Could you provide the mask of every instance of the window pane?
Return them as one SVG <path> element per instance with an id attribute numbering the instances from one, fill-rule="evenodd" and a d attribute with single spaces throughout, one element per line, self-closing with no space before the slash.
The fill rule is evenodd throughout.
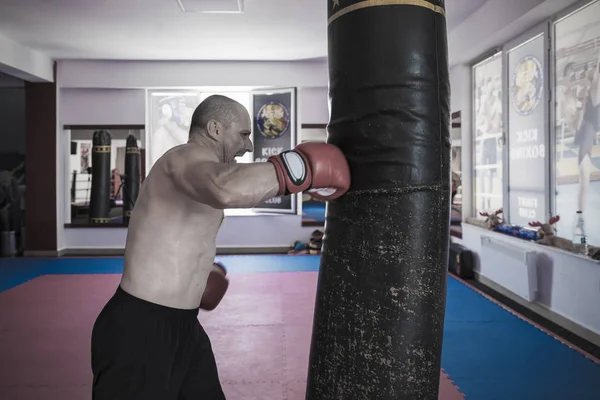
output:
<path id="1" fill-rule="evenodd" d="M 561 218 L 557 225 L 558 235 L 571 239 L 571 228 L 576 211 L 581 210 L 584 215 L 588 243 L 595 245 L 600 244 L 600 202 L 600 75 L 599 71 L 600 51 L 600 3 L 596 2 L 555 24 L 556 50 L 555 56 L 556 130 L 556 163 L 555 167 L 556 185 L 555 207 L 557 213 Z"/>
<path id="2" fill-rule="evenodd" d="M 149 153 L 149 163 L 148 174 L 156 161 L 167 151 L 176 146 L 186 143 L 189 136 L 189 130 L 192 114 L 200 102 L 200 93 L 196 91 L 177 90 L 158 90 L 149 92 L 148 105 L 148 117 L 150 134 L 148 147 Z"/>
<path id="3" fill-rule="evenodd" d="M 547 51 L 544 34 L 520 44 L 509 50 L 506 55 L 507 74 L 509 81 L 508 106 L 506 110 L 508 122 L 506 128 L 508 145 L 506 148 L 508 164 L 506 182 L 509 190 L 503 214 L 504 220 L 516 225 L 525 226 L 534 221 L 544 221 L 548 219 L 547 203 L 549 195 L 548 181 L 547 143 L 548 145 L 546 96 L 547 90 L 544 83 L 544 67 L 547 60 Z"/>
<path id="4" fill-rule="evenodd" d="M 473 175 L 474 187 L 473 200 L 475 212 L 478 217 L 480 212 L 490 212 L 503 207 L 503 151 L 501 139 L 502 135 L 502 59 L 499 54 L 473 68 L 473 83 L 474 96 L 473 100 L 474 114 L 474 168 Z"/>

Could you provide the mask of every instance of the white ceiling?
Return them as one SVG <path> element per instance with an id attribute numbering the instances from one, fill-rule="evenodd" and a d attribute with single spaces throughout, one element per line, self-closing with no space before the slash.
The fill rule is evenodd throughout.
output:
<path id="1" fill-rule="evenodd" d="M 326 57 L 327 52 L 326 8 L 331 0 L 246 0 L 243 14 L 207 14 L 182 12 L 176 0 L 0 0 L 0 33 L 22 44 L 43 52 L 55 59 L 113 59 L 136 60 L 296 60 Z M 447 19 L 450 32 L 488 0 L 446 0 Z M 182 0 L 196 2 L 209 0 Z"/>

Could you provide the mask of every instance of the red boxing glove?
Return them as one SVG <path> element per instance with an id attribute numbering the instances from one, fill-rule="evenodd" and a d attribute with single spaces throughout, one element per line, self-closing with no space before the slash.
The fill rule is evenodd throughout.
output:
<path id="1" fill-rule="evenodd" d="M 348 191 L 350 184 L 350 170 L 346 159 L 340 149 L 333 145 L 319 142 L 307 142 L 297 146 L 292 150 L 283 152 L 268 159 L 275 167 L 280 187 L 279 196 L 300 192 L 308 190 L 312 197 L 326 201 L 338 198 Z"/>
<path id="2" fill-rule="evenodd" d="M 211 311 L 215 309 L 223 298 L 228 288 L 229 282 L 226 276 L 227 272 L 224 266 L 220 263 L 214 263 L 212 271 L 209 274 L 206 287 L 200 304 L 200 308 L 209 311 Z"/>

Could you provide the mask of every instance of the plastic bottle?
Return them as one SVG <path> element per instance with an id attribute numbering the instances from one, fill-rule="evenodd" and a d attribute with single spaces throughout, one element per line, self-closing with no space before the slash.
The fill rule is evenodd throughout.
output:
<path id="1" fill-rule="evenodd" d="M 586 233 L 585 234 L 584 217 L 582 211 L 577 211 L 573 222 L 572 237 L 572 241 L 575 251 L 580 254 L 587 256 L 588 252 L 588 247 Z"/>

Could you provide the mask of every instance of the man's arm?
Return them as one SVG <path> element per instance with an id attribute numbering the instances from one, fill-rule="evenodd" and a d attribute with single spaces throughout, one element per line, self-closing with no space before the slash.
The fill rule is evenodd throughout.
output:
<path id="1" fill-rule="evenodd" d="M 253 207 L 272 197 L 287 195 L 309 190 L 312 197 L 326 201 L 336 199 L 348 191 L 350 184 L 350 172 L 347 160 L 339 148 L 330 144 L 314 142 L 307 142 L 296 146 L 295 150 L 285 151 L 269 158 L 268 162 L 244 164 L 226 164 L 206 160 L 206 155 L 196 149 L 184 146 L 178 151 L 171 152 L 166 160 L 166 167 L 169 175 L 177 187 L 193 199 L 218 209 L 233 208 L 246 208 Z"/>
<path id="2" fill-rule="evenodd" d="M 277 196 L 280 188 L 274 165 L 268 162 L 241 164 L 227 164 L 211 161 L 207 161 L 196 151 L 186 150 L 173 155 L 168 161 L 168 172 L 177 187 L 192 199 L 218 209 L 235 208 L 248 208 L 255 207 L 263 201 Z"/>

